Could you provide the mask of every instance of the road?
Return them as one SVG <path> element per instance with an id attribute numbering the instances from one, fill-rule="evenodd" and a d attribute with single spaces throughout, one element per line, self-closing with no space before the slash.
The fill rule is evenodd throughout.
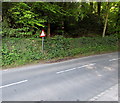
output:
<path id="1" fill-rule="evenodd" d="M 2 71 L 2 85 L 0 86 L 0 90 L 2 90 L 2 101 L 42 101 L 40 100 L 47 101 L 87 101 L 91 100 L 95 97 L 113 86 L 118 84 L 118 60 L 120 59 L 118 56 L 118 52 L 114 52 L 116 53 L 111 53 L 99 55 L 84 57 L 65 61 L 56 63 L 46 64 L 39 64 L 31 66 L 20 67 L 12 69 L 8 69 L 0 71 L 1 73 Z"/>

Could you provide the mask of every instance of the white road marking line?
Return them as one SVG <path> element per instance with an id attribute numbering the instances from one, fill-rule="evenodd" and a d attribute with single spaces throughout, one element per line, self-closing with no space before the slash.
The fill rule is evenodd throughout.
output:
<path id="1" fill-rule="evenodd" d="M 57 72 L 55 73 L 58 74 L 70 71 L 74 70 L 78 68 L 82 68 L 88 66 L 92 66 L 96 64 L 97 63 L 93 63 L 93 64 L 84 65 L 76 68 L 69 69 Z"/>
<path id="2" fill-rule="evenodd" d="M 95 101 L 95 99 L 93 98 L 88 101 Z"/>
<path id="3" fill-rule="evenodd" d="M 56 74 L 57 74 L 70 71 L 73 70 L 77 69 L 75 68 L 71 68 L 73 69 L 69 69 L 62 71 L 56 72 Z"/>
<path id="4" fill-rule="evenodd" d="M 75 68 L 71 68 L 73 69 L 64 70 L 67 71 L 69 71 L 77 69 Z"/>
<path id="5" fill-rule="evenodd" d="M 78 67 L 76 68 L 81 68 L 86 67 L 86 65 L 82 65 L 84 66 Z"/>
<path id="6" fill-rule="evenodd" d="M 108 61 L 112 61 L 119 60 L 120 58 L 115 58 L 117 59 L 111 59 Z"/>
<path id="7" fill-rule="evenodd" d="M 90 101 L 94 101 L 98 99 L 100 97 L 104 95 L 106 91 L 104 92 L 103 92 L 96 96 L 90 99 Z"/>
<path id="8" fill-rule="evenodd" d="M 90 101 L 94 101 L 98 99 L 107 93 L 111 90 L 112 90 L 114 86 L 112 86 L 112 87 L 108 89 L 103 92 L 102 92 L 96 96 L 90 99 Z"/>
<path id="9" fill-rule="evenodd" d="M 105 92 L 107 92 L 107 89 L 104 93 L 103 91 L 101 94 L 101 96 L 105 94 Z"/>
<path id="10" fill-rule="evenodd" d="M 4 70 L 2 71 L 8 71 L 8 69 Z"/>
<path id="11" fill-rule="evenodd" d="M 22 81 L 21 81 L 9 84 L 2 86 L 0 86 L 0 90 L 2 88 L 8 87 L 14 85 L 15 85 L 26 82 L 29 80 L 24 80 Z"/>
<path id="12" fill-rule="evenodd" d="M 96 96 L 100 97 L 103 96 L 101 95 L 103 94 L 100 94 Z"/>
<path id="13" fill-rule="evenodd" d="M 92 66 L 96 64 L 97 63 L 93 63 L 93 64 L 84 65 L 80 67 L 77 68 L 80 68 L 87 67 L 88 66 Z"/>
<path id="14" fill-rule="evenodd" d="M 110 88 L 111 91 L 113 88 Z"/>
<path id="15" fill-rule="evenodd" d="M 97 63 L 91 63 L 93 64 L 89 64 L 89 66 L 92 66 L 96 64 Z"/>
<path id="16" fill-rule="evenodd" d="M 93 98 L 95 99 L 95 100 L 99 98 L 97 96 Z"/>

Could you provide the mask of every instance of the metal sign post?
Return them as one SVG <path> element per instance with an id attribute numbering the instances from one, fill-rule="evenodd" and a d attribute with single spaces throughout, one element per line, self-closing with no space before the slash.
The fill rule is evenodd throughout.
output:
<path id="1" fill-rule="evenodd" d="M 42 37 L 42 52 L 44 52 L 44 37 Z"/>

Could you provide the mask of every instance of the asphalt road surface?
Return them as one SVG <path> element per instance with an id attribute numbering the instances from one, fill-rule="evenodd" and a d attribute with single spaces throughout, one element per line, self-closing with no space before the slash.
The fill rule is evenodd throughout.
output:
<path id="1" fill-rule="evenodd" d="M 99 55 L 84 57 L 65 61 L 56 63 L 46 64 L 41 64 L 30 66 L 21 67 L 12 69 L 8 69 L 0 71 L 1 73 L 2 71 L 2 85 L 0 86 L 0 90 L 2 90 L 2 101 L 42 101 L 40 100 L 47 101 L 88 101 L 95 97 L 95 96 L 112 87 L 113 86 L 118 84 L 118 62 L 120 58 L 118 57 L 119 53 L 115 52 L 116 53 L 111 53 Z"/>

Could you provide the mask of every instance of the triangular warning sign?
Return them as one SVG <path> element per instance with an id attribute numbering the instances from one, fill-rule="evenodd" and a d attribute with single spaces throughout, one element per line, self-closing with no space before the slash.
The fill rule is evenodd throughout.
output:
<path id="1" fill-rule="evenodd" d="M 40 37 L 45 37 L 46 36 L 44 31 L 43 29 L 40 35 Z"/>

